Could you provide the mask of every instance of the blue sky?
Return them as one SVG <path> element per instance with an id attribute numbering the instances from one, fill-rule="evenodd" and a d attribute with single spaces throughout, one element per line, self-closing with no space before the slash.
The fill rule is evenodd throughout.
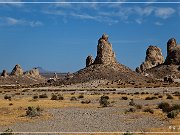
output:
<path id="1" fill-rule="evenodd" d="M 20 64 L 24 70 L 28 70 L 34 67 L 40 66 L 51 71 L 68 72 L 73 72 L 85 67 L 85 60 L 88 55 L 92 54 L 95 59 L 97 42 L 103 33 L 107 33 L 109 36 L 109 40 L 112 44 L 118 61 L 134 70 L 139 65 L 144 61 L 146 49 L 150 45 L 156 45 L 162 49 L 164 57 L 166 57 L 166 43 L 169 38 L 174 37 L 180 42 L 180 4 L 176 3 L 140 3 L 142 4 L 134 3 L 129 4 L 127 3 L 78 3 L 56 3 L 40 4 L 36 3 L 30 4 L 20 2 L 25 2 L 22 0 L 0 0 L 0 2 L 19 2 L 11 4 L 3 3 L 0 4 L 0 63 L 0 70 L 6 69 L 10 72 L 16 63 Z M 117 1 L 103 0 L 107 2 L 118 2 Z M 125 0 L 117 0 L 119 1 L 130 2 Z M 155 0 L 148 2 L 159 2 Z M 58 0 L 54 0 L 54 2 L 58 2 Z M 91 2 L 97 2 L 95 0 Z"/>

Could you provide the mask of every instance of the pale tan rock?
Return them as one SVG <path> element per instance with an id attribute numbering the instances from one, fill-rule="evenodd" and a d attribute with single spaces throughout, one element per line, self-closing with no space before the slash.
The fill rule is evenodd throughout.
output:
<path id="1" fill-rule="evenodd" d="M 12 71 L 11 74 L 12 75 L 19 76 L 23 75 L 23 70 L 19 64 L 15 65 L 15 66 Z"/>
<path id="2" fill-rule="evenodd" d="M 149 46 L 146 52 L 146 55 L 145 62 L 144 62 L 139 66 L 141 67 L 136 68 L 136 72 L 141 73 L 147 70 L 148 69 L 149 69 L 163 63 L 164 62 L 164 58 L 162 54 L 162 52 L 160 48 L 156 46 L 151 46 L 153 45 Z"/>

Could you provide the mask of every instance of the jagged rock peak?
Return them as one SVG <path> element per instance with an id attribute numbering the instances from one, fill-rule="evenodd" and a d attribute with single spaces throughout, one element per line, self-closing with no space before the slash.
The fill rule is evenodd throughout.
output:
<path id="1" fill-rule="evenodd" d="M 12 71 L 11 74 L 12 75 L 19 76 L 23 75 L 23 70 L 19 64 L 15 65 L 15 66 Z"/>
<path id="2" fill-rule="evenodd" d="M 25 75 L 27 75 L 33 77 L 40 77 L 40 74 L 38 69 L 37 68 L 33 68 L 32 70 L 26 72 Z"/>
<path id="3" fill-rule="evenodd" d="M 116 62 L 115 53 L 113 52 L 112 45 L 109 43 L 108 38 L 109 36 L 107 34 L 103 34 L 101 38 L 98 40 L 97 51 L 97 55 L 95 59 L 94 64 L 111 64 Z"/>
<path id="4" fill-rule="evenodd" d="M 145 63 L 144 61 L 140 66 L 141 67 L 136 68 L 136 72 L 141 73 L 147 70 L 148 69 L 149 69 L 163 63 L 164 62 L 164 58 L 162 54 L 162 52 L 160 48 L 156 46 L 150 45 L 147 50 L 146 53 Z"/>
<path id="5" fill-rule="evenodd" d="M 8 75 L 7 71 L 5 70 L 3 70 L 3 72 L 1 74 L 2 77 L 7 77 Z"/>
<path id="6" fill-rule="evenodd" d="M 86 59 L 86 67 L 87 67 L 93 64 L 94 63 L 94 59 L 93 59 L 92 55 L 89 55 Z"/>
<path id="7" fill-rule="evenodd" d="M 180 45 L 177 45 L 176 40 L 175 38 L 172 38 L 168 40 L 167 45 L 167 55 L 165 63 L 167 65 L 174 64 L 175 65 L 179 65 L 180 63 Z"/>

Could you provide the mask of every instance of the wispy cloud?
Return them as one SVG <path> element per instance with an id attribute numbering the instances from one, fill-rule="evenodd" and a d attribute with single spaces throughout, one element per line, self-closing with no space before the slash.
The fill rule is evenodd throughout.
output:
<path id="1" fill-rule="evenodd" d="M 175 9 L 168 7 L 166 8 L 158 8 L 155 10 L 155 14 L 158 18 L 159 17 L 163 19 L 166 19 L 170 17 L 170 16 L 176 12 Z"/>
<path id="2" fill-rule="evenodd" d="M 164 24 L 160 22 L 155 22 L 154 24 L 158 26 L 162 26 Z"/>
<path id="3" fill-rule="evenodd" d="M 4 2 L 4 4 L 18 7 L 21 7 L 25 4 L 21 3 L 12 3 L 15 2 L 22 2 L 22 0 L 0 0 L 0 2 Z M 6 4 L 6 2 L 7 2 L 7 3 Z"/>
<path id="4" fill-rule="evenodd" d="M 9 17 L 0 17 L 0 26 L 11 26 L 20 25 L 24 25 L 34 27 L 41 26 L 44 24 L 42 22 L 38 21 L 30 21 L 22 19 L 20 19 Z"/>

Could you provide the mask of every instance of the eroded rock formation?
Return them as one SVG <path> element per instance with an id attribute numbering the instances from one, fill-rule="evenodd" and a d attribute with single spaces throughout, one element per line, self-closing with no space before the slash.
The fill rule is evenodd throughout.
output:
<path id="1" fill-rule="evenodd" d="M 172 38 L 168 40 L 167 45 L 167 55 L 165 63 L 167 65 L 171 64 L 178 65 L 180 64 L 180 47 L 178 44 L 177 46 L 176 39 L 174 38 Z"/>
<path id="2" fill-rule="evenodd" d="M 89 55 L 86 59 L 86 67 L 87 67 L 93 64 L 94 63 L 94 59 L 93 59 L 92 55 Z"/>
<path id="3" fill-rule="evenodd" d="M 153 45 L 149 46 L 146 52 L 146 55 L 145 62 L 144 62 L 139 66 L 141 67 L 136 68 L 136 72 L 141 73 L 147 70 L 148 69 L 149 69 L 163 63 L 164 62 L 164 58 L 162 54 L 162 52 L 160 48 L 156 46 L 151 46 Z"/>
<path id="4" fill-rule="evenodd" d="M 3 70 L 3 72 L 1 74 L 2 77 L 7 77 L 8 75 L 7 71 L 5 70 Z"/>
<path id="5" fill-rule="evenodd" d="M 35 68 L 31 70 L 26 72 L 25 75 L 27 75 L 33 77 L 40 77 L 39 70 L 36 68 Z"/>
<path id="6" fill-rule="evenodd" d="M 97 55 L 95 59 L 94 64 L 109 64 L 114 63 L 116 62 L 115 55 L 115 54 L 112 49 L 112 45 L 109 43 L 108 39 L 108 35 L 104 34 L 102 36 L 98 41 L 97 51 Z"/>
<path id="7" fill-rule="evenodd" d="M 12 75 L 19 76 L 23 75 L 23 70 L 19 64 L 15 65 L 15 66 L 12 71 L 11 74 Z"/>

